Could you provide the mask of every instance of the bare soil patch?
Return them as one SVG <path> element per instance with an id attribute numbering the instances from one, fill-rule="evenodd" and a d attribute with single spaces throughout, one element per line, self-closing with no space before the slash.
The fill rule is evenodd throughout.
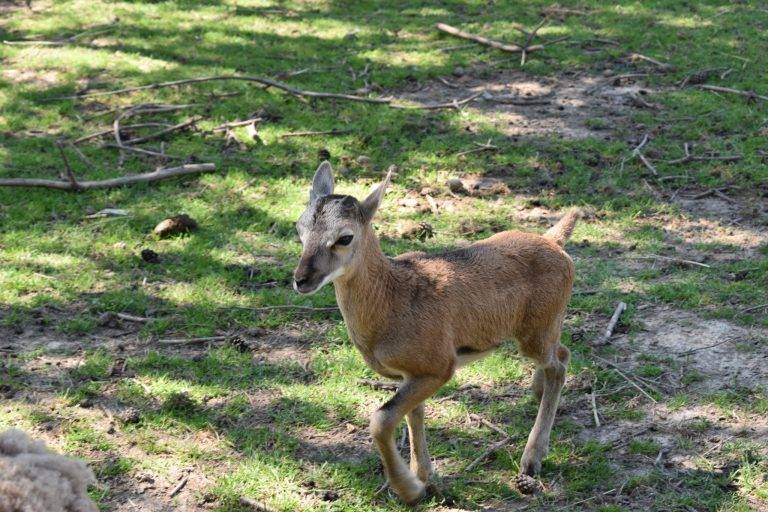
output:
<path id="1" fill-rule="evenodd" d="M 580 140 L 589 137 L 610 138 L 618 126 L 624 123 L 632 109 L 643 108 L 643 103 L 652 103 L 648 98 L 656 91 L 633 83 L 617 82 L 615 78 L 583 73 L 566 73 L 553 78 L 531 76 L 518 70 L 507 70 L 496 72 L 485 70 L 481 72 L 462 72 L 460 77 L 451 77 L 422 84 L 418 89 L 404 92 L 398 95 L 399 99 L 425 105 L 445 103 L 463 99 L 477 93 L 484 93 L 477 99 L 464 107 L 482 112 L 490 123 L 500 132 L 511 137 L 524 136 L 556 136 Z"/>

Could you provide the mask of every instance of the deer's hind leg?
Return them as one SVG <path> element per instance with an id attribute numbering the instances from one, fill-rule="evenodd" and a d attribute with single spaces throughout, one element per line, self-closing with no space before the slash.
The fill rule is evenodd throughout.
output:
<path id="1" fill-rule="evenodd" d="M 537 364 L 536 372 L 534 376 L 533 389 L 534 394 L 540 401 L 537 417 L 528 438 L 520 464 L 520 473 L 528 475 L 536 475 L 540 470 L 542 460 L 548 452 L 550 436 L 559 401 L 561 389 L 564 384 L 567 366 L 570 358 L 570 351 L 559 343 L 560 335 L 560 325 L 558 321 L 557 328 L 550 329 L 538 338 L 529 338 L 526 343 L 521 346 L 524 354 L 534 359 Z"/>

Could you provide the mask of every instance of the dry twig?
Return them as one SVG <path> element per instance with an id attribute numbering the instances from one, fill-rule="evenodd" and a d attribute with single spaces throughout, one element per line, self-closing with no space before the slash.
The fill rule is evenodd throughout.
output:
<path id="1" fill-rule="evenodd" d="M 169 495 L 169 498 L 172 498 L 176 496 L 186 485 L 188 481 L 188 477 L 184 477 L 179 483 L 171 492 Z"/>
<path id="2" fill-rule="evenodd" d="M 600 362 L 611 367 L 612 369 L 631 385 L 639 391 L 646 397 L 654 403 L 657 403 L 657 400 L 645 391 L 640 385 L 625 374 L 618 366 L 611 362 L 596 355 L 593 357 Z"/>
<path id="3" fill-rule="evenodd" d="M 437 23 L 436 28 L 441 31 L 460 38 L 473 41 L 493 48 L 508 52 L 522 52 L 523 48 L 514 44 L 507 44 L 492 40 L 485 37 L 469 33 L 443 23 Z M 545 45 L 533 45 L 525 49 L 529 52 L 543 49 Z"/>
<path id="4" fill-rule="evenodd" d="M 476 99 L 484 94 L 484 91 L 480 91 L 469 96 L 461 100 L 453 100 L 447 103 L 419 105 L 405 105 L 390 103 L 390 107 L 397 109 L 412 110 L 433 110 L 449 108 L 459 109 L 459 107 Z"/>
<path id="5" fill-rule="evenodd" d="M 635 255 L 626 257 L 633 259 L 640 259 L 663 260 L 668 261 L 676 263 L 697 266 L 704 268 L 711 268 L 710 265 L 690 260 L 659 255 Z"/>
<path id="6" fill-rule="evenodd" d="M 509 443 L 510 439 L 508 436 L 503 439 L 493 444 L 465 467 L 462 471 L 462 473 L 468 473 L 481 463 L 484 459 L 497 450 L 503 447 Z"/>
<path id="7" fill-rule="evenodd" d="M 247 506 L 258 512 L 277 512 L 277 510 L 263 502 L 250 498 L 243 496 L 239 497 L 240 504 Z"/>
<path id="8" fill-rule="evenodd" d="M 618 322 L 619 318 L 623 311 L 625 311 L 627 306 L 625 302 L 619 302 L 616 307 L 612 316 L 605 330 L 598 340 L 595 343 L 595 345 L 602 345 L 608 342 L 609 338 L 613 335 L 613 332 Z"/>
<path id="9" fill-rule="evenodd" d="M 71 191 L 94 189 L 112 188 L 130 184 L 152 182 L 161 180 L 176 176 L 179 176 L 215 171 L 215 164 L 211 163 L 191 164 L 162 169 L 147 173 L 117 178 L 94 181 L 76 181 L 76 185 L 69 181 L 23 178 L 0 179 L 0 186 L 15 187 L 29 187 L 50 188 Z"/>
<path id="10" fill-rule="evenodd" d="M 279 138 L 283 138 L 302 137 L 306 136 L 327 135 L 336 135 L 349 133 L 353 130 L 349 129 L 331 129 L 333 130 L 319 131 L 310 131 L 292 132 L 279 135 Z"/>
<path id="11" fill-rule="evenodd" d="M 759 95 L 753 91 L 747 91 L 725 87 L 712 85 L 698 85 L 699 89 L 709 90 L 709 91 L 726 93 L 735 94 L 747 97 L 751 99 L 760 99 L 764 101 L 768 101 L 768 96 Z"/>

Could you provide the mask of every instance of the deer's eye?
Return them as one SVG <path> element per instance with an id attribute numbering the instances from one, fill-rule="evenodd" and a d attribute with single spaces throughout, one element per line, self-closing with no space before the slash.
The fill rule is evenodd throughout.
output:
<path id="1" fill-rule="evenodd" d="M 347 246 L 351 243 L 353 239 L 353 235 L 345 235 L 338 238 L 334 245 L 337 246 Z"/>

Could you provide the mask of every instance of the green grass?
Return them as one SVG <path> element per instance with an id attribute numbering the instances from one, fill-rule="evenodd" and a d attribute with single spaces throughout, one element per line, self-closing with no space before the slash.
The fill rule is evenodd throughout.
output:
<path id="1" fill-rule="evenodd" d="M 620 326 L 633 337 L 642 336 L 644 307 L 668 306 L 758 329 L 768 327 L 766 310 L 744 310 L 768 302 L 768 243 L 747 252 L 739 240 L 764 238 L 768 168 L 765 163 L 766 103 L 678 85 L 688 74 L 707 68 L 733 68 L 724 78 L 714 75 L 707 83 L 768 94 L 765 86 L 767 13 L 746 3 L 698 2 L 559 2 L 576 13 L 553 15 L 540 36 L 570 39 L 531 55 L 522 70 L 534 77 L 644 73 L 658 110 L 637 109 L 624 121 L 592 117 L 586 125 L 604 136 L 578 140 L 555 136 L 509 138 L 480 109 L 412 111 L 334 100 L 301 101 L 282 92 L 241 82 L 216 82 L 77 100 L 56 100 L 58 96 L 202 76 L 236 74 L 276 77 L 302 89 L 349 93 L 370 85 L 372 96 L 388 96 L 461 70 L 481 79 L 520 69 L 520 58 L 476 45 L 443 51 L 463 43 L 432 29 L 440 21 L 501 40 L 522 42 L 514 24 L 533 26 L 552 1 L 501 2 L 176 1 L 126 2 L 38 1 L 30 10 L 9 8 L 0 19 L 0 40 L 74 40 L 57 46 L 0 45 L 0 177 L 56 178 L 63 165 L 54 143 L 111 127 L 110 109 L 143 103 L 200 104 L 193 108 L 136 120 L 176 123 L 199 114 L 198 130 L 176 134 L 165 141 L 166 153 L 217 164 L 216 172 L 195 177 L 86 193 L 0 188 L 0 328 L 5 337 L 65 341 L 75 352 L 48 356 L 45 346 L 0 361 L 0 393 L 12 393 L 0 413 L 0 425 L 39 429 L 60 449 L 88 459 L 100 479 L 92 494 L 105 510 L 113 509 L 137 472 L 148 471 L 172 482 L 177 468 L 194 465 L 208 482 L 193 492 L 208 496 L 217 510 L 237 510 L 239 495 L 255 497 L 280 510 L 405 510 L 391 496 L 374 494 L 382 481 L 378 459 L 364 440 L 368 413 L 389 395 L 358 386 L 358 378 L 374 378 L 350 343 L 338 314 L 253 311 L 273 304 L 335 305 L 330 286 L 308 299 L 290 289 L 291 273 L 301 249 L 292 226 L 305 205 L 309 180 L 325 150 L 336 168 L 339 192 L 364 195 L 392 163 L 400 168 L 377 219 L 385 252 L 435 251 L 506 229 L 542 230 L 538 223 L 519 220 L 522 210 L 580 205 L 592 213 L 578 226 L 569 247 L 578 269 L 575 294 L 562 338 L 574 353 L 569 382 L 542 478 L 551 485 L 530 504 L 543 510 L 573 504 L 591 510 L 630 510 L 635 502 L 649 510 L 746 510 L 766 503 L 766 454 L 725 461 L 715 452 L 724 467 L 660 468 L 647 465 L 658 453 L 656 441 L 641 437 L 620 454 L 595 439 L 583 383 L 598 378 L 600 416 L 608 427 L 654 421 L 636 391 L 616 374 L 593 365 L 590 345 L 620 299 L 629 305 Z M 526 389 L 531 368 L 509 347 L 459 373 L 429 406 L 430 448 L 446 481 L 446 496 L 460 506 L 501 508 L 524 499 L 509 487 L 537 408 Z M 310 333 L 303 360 L 265 357 L 231 347 L 166 349 L 156 339 L 288 328 Z M 697 392 L 706 377 L 686 367 L 676 389 L 655 397 L 671 410 L 711 406 L 731 418 L 768 411 L 764 387 Z M 503 178 L 513 193 L 507 196 L 463 199 L 437 215 L 403 210 L 397 201 L 427 185 L 444 191 L 448 176 L 484 173 Z M 79 145 L 92 166 L 67 149 L 69 161 L 80 179 L 102 179 L 151 170 L 164 162 L 90 143 Z M 732 213 L 706 215 L 669 200 L 683 181 L 691 194 L 722 186 L 737 203 Z M 513 442 L 469 475 L 460 472 L 497 434 L 466 422 L 467 413 L 480 414 L 505 428 Z M 681 370 L 673 356 L 639 353 L 634 375 L 655 383 Z M 198 220 L 199 231 L 161 240 L 150 233 L 162 218 L 184 212 Z M 240 127 L 233 132 L 243 147 L 224 148 L 223 136 L 209 132 L 215 125 L 259 115 L 259 142 Z M 394 227 L 403 218 L 431 223 L 436 236 L 423 242 L 397 238 Z M 693 143 L 695 153 L 741 154 L 738 162 L 703 161 L 680 165 L 663 162 L 682 156 L 683 143 Z M 696 452 L 714 427 L 706 418 L 692 419 L 679 445 Z M 645 132 L 652 136 L 645 150 L 660 174 L 654 177 L 630 152 Z M 705 259 L 708 268 L 628 257 L 635 254 Z M 150 322 L 104 325 L 104 312 L 151 317 Z M 674 65 L 668 74 L 626 57 L 634 51 Z M 331 137 L 281 138 L 291 131 L 348 129 Z M 129 210 L 126 217 L 86 219 L 104 207 Z M 500 150 L 455 156 L 490 138 Z M 707 221 L 704 240 L 678 225 Z M 765 335 L 737 348 L 765 353 Z M 139 421 L 121 421 L 118 415 L 129 406 L 139 411 Z M 158 265 L 141 260 L 144 248 L 160 254 Z M 348 443 L 359 446 L 357 457 L 338 456 Z M 465 235 L 467 221 L 482 229 Z M 127 359 L 125 374 L 111 372 Z M 604 355 L 627 356 L 607 346 Z M 339 497 L 323 501 L 329 488 Z"/>

